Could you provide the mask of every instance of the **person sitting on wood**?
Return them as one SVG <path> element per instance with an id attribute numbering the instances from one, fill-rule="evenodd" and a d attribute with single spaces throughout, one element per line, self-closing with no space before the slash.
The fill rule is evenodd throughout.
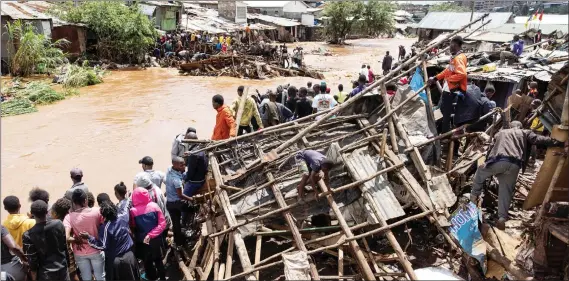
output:
<path id="1" fill-rule="evenodd" d="M 471 201 L 476 204 L 481 193 L 484 181 L 489 177 L 496 176 L 499 184 L 498 199 L 498 214 L 499 218 L 496 227 L 501 230 L 505 230 L 505 223 L 508 219 L 508 211 L 513 195 L 520 167 L 524 173 L 527 162 L 529 149 L 528 145 L 537 144 L 548 146 L 563 146 L 563 142 L 547 137 L 538 135 L 530 130 L 522 129 L 522 124 L 518 121 L 514 121 L 510 123 L 510 128 L 501 130 L 495 135 L 493 144 L 487 156 L 485 163 L 479 166 L 474 176 L 471 194 Z M 569 139 L 565 144 L 565 150 L 569 150 Z"/>
<path id="2" fill-rule="evenodd" d="M 317 184 L 320 179 L 324 179 L 327 185 L 329 185 L 329 170 L 333 167 L 334 163 L 328 159 L 322 154 L 316 151 L 312 150 L 302 150 L 296 153 L 295 159 L 297 163 L 299 171 L 302 176 L 301 180 L 297 187 L 299 201 L 303 200 L 304 196 L 304 189 L 309 179 L 312 186 L 316 191 L 317 187 Z"/>

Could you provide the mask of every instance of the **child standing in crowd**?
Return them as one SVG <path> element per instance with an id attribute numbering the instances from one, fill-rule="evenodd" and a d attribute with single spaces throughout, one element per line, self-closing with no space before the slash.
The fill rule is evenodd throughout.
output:
<path id="1" fill-rule="evenodd" d="M 59 198 L 52 207 L 50 212 L 52 219 L 58 220 L 63 222 L 64 218 L 66 217 L 71 209 L 72 204 L 71 201 L 66 198 Z M 71 281 L 79 281 L 79 277 L 77 274 L 77 269 L 74 256 L 73 251 L 70 244 L 66 242 L 67 248 L 66 255 L 67 259 L 69 276 Z"/>
<path id="2" fill-rule="evenodd" d="M 4 208 L 9 214 L 6 220 L 2 224 L 9 232 L 18 246 L 22 248 L 22 237 L 25 232 L 35 225 L 35 220 L 30 218 L 25 214 L 20 214 L 21 205 L 18 197 L 14 196 L 7 196 L 3 201 Z"/>
<path id="3" fill-rule="evenodd" d="M 136 248 L 136 256 L 144 261 L 144 265 L 146 273 L 146 278 L 150 280 L 157 280 L 155 279 L 165 280 L 165 268 L 162 259 L 164 255 L 164 241 L 162 238 L 163 233 L 166 228 L 166 221 L 162 212 L 156 203 L 150 201 L 149 192 L 145 188 L 137 187 L 132 194 L 132 200 L 133 206 L 130 211 L 130 225 L 135 238 Z"/>

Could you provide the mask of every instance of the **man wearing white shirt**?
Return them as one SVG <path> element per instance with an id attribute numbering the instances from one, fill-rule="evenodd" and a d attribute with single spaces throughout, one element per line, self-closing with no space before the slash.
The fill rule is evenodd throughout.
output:
<path id="1" fill-rule="evenodd" d="M 320 94 L 316 95 L 313 99 L 312 105 L 313 109 L 313 113 L 315 113 L 335 107 L 338 103 L 337 102 L 331 94 L 327 93 L 326 92 L 326 85 L 325 84 L 321 85 L 320 84 L 321 88 Z M 315 120 L 319 120 L 321 116 L 317 116 Z"/>
<path id="2" fill-rule="evenodd" d="M 369 77 L 368 79 L 369 76 L 369 72 L 365 64 L 363 64 L 359 74 L 362 75 L 364 75 L 366 78 L 366 82 L 370 82 L 368 81 Z"/>

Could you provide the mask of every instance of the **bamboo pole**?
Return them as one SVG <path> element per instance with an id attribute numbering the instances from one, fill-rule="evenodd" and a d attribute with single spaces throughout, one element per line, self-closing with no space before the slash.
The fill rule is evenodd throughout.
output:
<path id="1" fill-rule="evenodd" d="M 340 246 L 338 248 L 338 276 L 341 277 L 344 275 L 344 259 L 343 248 L 344 247 Z M 340 280 L 342 280 L 341 278 Z"/>
<path id="2" fill-rule="evenodd" d="M 448 151 L 446 163 L 446 169 L 445 169 L 447 172 L 451 170 L 452 168 L 453 163 L 454 147 L 455 144 L 454 141 L 450 141 Z"/>
<path id="3" fill-rule="evenodd" d="M 354 254 L 362 274 L 365 280 L 376 280 L 376 279 L 360 248 L 358 244 L 355 240 L 349 242 L 350 248 Z M 354 237 L 354 236 L 343 216 L 342 213 L 334 199 L 331 195 L 327 195 L 326 198 L 330 207 L 331 207 L 347 239 Z M 317 184 L 321 191 L 322 192 L 326 192 L 329 190 L 323 181 L 324 180 L 319 180 Z"/>
<path id="4" fill-rule="evenodd" d="M 436 138 L 438 133 L 436 127 L 436 121 L 433 112 L 433 104 L 431 96 L 431 92 L 430 87 L 427 87 L 426 90 L 427 100 L 426 109 L 427 117 L 429 122 L 428 123 L 434 125 L 430 128 L 434 133 Z M 440 143 L 436 143 L 435 146 L 435 161 L 438 167 L 439 166 L 440 166 L 441 155 L 440 150 Z M 424 82 L 426 84 L 428 84 L 427 65 L 426 60 L 422 60 L 422 66 Z"/>
<path id="5" fill-rule="evenodd" d="M 225 215 L 228 223 L 230 227 L 231 227 L 237 223 L 236 219 L 231 207 L 227 193 L 225 190 L 221 189 L 220 185 L 223 184 L 221 173 L 217 164 L 217 160 L 211 152 L 209 155 L 210 165 L 216 184 L 215 188 L 217 197 Z M 236 231 L 233 234 L 235 246 L 243 268 L 246 271 L 251 270 L 252 266 L 249 258 L 245 244 L 242 238 L 240 233 Z M 247 274 L 246 277 L 247 280 L 257 280 L 253 274 Z"/>
<path id="6" fill-rule="evenodd" d="M 225 270 L 225 275 L 222 277 L 222 275 L 219 275 L 220 279 L 221 278 L 227 278 L 231 276 L 233 260 L 234 240 L 233 235 L 229 235 L 229 239 L 228 244 L 227 253 L 225 265 L 226 269 Z"/>
<path id="7" fill-rule="evenodd" d="M 220 237 L 215 237 L 214 240 L 214 263 L 213 267 L 214 275 L 214 280 L 219 280 L 219 266 L 220 246 Z"/>
<path id="8" fill-rule="evenodd" d="M 488 12 L 482 16 L 446 36 L 444 39 L 420 51 L 416 55 L 405 62 L 395 69 L 391 71 L 383 77 L 370 85 L 357 95 L 349 99 L 343 103 L 329 111 L 318 120 L 317 120 L 301 131 L 294 137 L 286 141 L 270 153 L 276 155 L 296 142 L 310 131 L 321 124 L 325 120 L 352 104 L 361 98 L 366 94 L 392 77 L 403 68 L 408 66 L 415 60 L 421 57 L 421 56 L 429 51 L 434 47 L 442 44 L 444 40 L 448 39 L 481 20 L 488 16 Z"/>
<path id="9" fill-rule="evenodd" d="M 192 276 L 191 272 L 188 268 L 184 263 L 183 259 L 180 256 L 178 252 L 179 251 L 174 250 L 171 252 L 173 252 L 177 263 L 181 270 L 184 276 L 184 279 L 182 280 L 194 280 L 193 276 Z"/>

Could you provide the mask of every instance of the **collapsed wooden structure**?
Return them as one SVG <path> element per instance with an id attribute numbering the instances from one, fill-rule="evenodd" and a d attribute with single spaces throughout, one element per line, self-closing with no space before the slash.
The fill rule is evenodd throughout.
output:
<path id="1" fill-rule="evenodd" d="M 215 55 L 203 60 L 194 61 L 180 64 L 179 67 L 180 71 L 195 76 L 229 76 L 241 78 L 262 79 L 283 76 L 302 76 L 311 77 L 317 79 L 324 79 L 324 76 L 316 71 L 310 70 L 304 67 L 300 68 L 285 68 L 281 66 L 276 62 L 268 60 L 261 56 L 243 55 Z"/>
<path id="2" fill-rule="evenodd" d="M 454 179 L 457 171 L 467 168 L 481 157 L 475 147 L 461 158 L 454 161 L 451 152 L 444 162 L 441 158 L 438 140 L 451 137 L 455 131 L 436 136 L 433 113 L 429 90 L 426 86 L 415 92 L 403 87 L 391 100 L 384 85 L 410 73 L 402 68 L 426 67 L 426 53 L 440 42 L 426 48 L 394 70 L 368 87 L 361 93 L 335 108 L 256 132 L 222 141 L 210 143 L 192 153 L 204 152 L 208 153 L 211 174 L 204 191 L 208 213 L 206 221 L 201 227 L 201 234 L 193 249 L 177 260 L 186 280 L 228 280 L 237 279 L 258 280 L 260 271 L 266 272 L 283 265 L 286 280 L 355 279 L 376 280 L 419 279 L 406 252 L 397 240 L 393 228 L 426 218 L 447 244 L 450 252 L 461 254 L 470 276 L 481 276 L 444 227 L 450 226 L 448 209 L 456 203 L 457 199 L 449 184 L 449 178 Z M 329 185 L 320 180 L 302 201 L 297 201 L 296 187 L 300 179 L 295 156 L 297 152 L 306 149 L 319 150 L 337 163 L 332 171 Z M 397 266 L 386 267 L 381 257 L 372 250 L 367 239 L 373 235 L 384 235 L 394 253 L 391 259 L 398 262 Z M 321 263 L 316 263 L 315 258 L 320 252 L 337 256 L 337 276 L 321 276 Z M 263 239 L 268 236 L 292 236 L 293 247 L 277 251 L 263 248 Z M 496 110 L 481 118 L 493 118 L 494 122 L 486 133 L 496 130 L 504 116 L 500 116 L 501 110 Z M 527 276 L 498 254 L 497 259 L 518 278 Z M 408 130 L 422 119 L 423 128 L 430 138 L 417 138 L 416 133 Z M 237 273 L 233 272 L 235 251 L 243 271 Z M 447 39 L 486 17 L 482 17 L 449 35 Z M 244 237 L 256 237 L 254 246 L 247 247 Z M 427 93 L 427 103 L 416 97 L 424 89 Z M 332 217 L 321 226 L 320 215 Z M 358 265 L 350 271 L 344 268 L 349 262 Z M 425 165 L 425 158 L 433 158 L 435 165 Z M 423 114 L 424 118 L 409 119 L 417 114 Z M 413 204 L 415 210 L 406 209 Z M 474 136 L 484 138 L 483 134 Z"/>

